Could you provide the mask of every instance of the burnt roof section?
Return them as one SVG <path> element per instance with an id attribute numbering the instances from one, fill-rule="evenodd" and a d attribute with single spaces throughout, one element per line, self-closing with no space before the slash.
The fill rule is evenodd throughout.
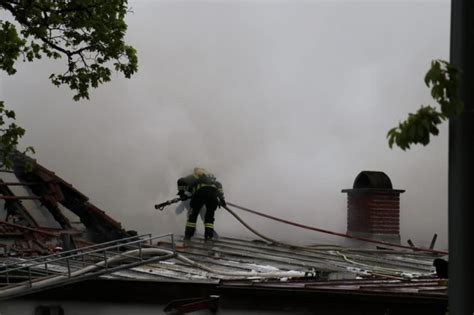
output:
<path id="1" fill-rule="evenodd" d="M 98 243 L 122 238 L 128 235 L 119 222 L 108 216 L 105 212 L 89 202 L 88 197 L 76 189 L 69 183 L 36 161 L 21 154 L 15 154 L 12 159 L 14 164 L 12 170 L 0 170 L 0 206 L 3 213 L 0 217 L 0 248 L 4 249 L 3 254 L 28 255 L 45 254 L 52 248 L 71 249 L 64 246 L 79 247 L 83 244 Z M 19 233 L 28 229 L 32 233 Z M 35 237 L 40 234 L 45 237 Z M 49 235 L 52 233 L 57 236 Z"/>

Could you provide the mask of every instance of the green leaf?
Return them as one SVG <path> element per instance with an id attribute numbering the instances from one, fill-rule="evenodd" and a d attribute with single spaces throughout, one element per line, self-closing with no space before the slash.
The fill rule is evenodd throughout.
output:
<path id="1" fill-rule="evenodd" d="M 437 136 L 439 133 L 438 125 L 444 120 L 453 115 L 459 114 L 462 110 L 464 105 L 458 95 L 458 88 L 459 72 L 454 66 L 447 62 L 442 60 L 433 60 L 429 69 L 424 78 L 425 84 L 431 88 L 431 95 L 440 107 L 441 111 L 429 106 L 421 106 L 419 110 L 415 113 L 409 113 L 407 119 L 394 128 L 390 129 L 387 135 L 390 149 L 394 143 L 403 150 L 409 149 L 412 144 L 419 144 L 427 145 L 430 141 L 430 135 Z M 389 135 L 394 137 L 390 139 Z"/>
<path id="2" fill-rule="evenodd" d="M 59 1 L 48 0 L 36 1 L 19 0 L 17 1 L 0 1 L 0 9 L 4 11 L 12 22 L 0 20 L 0 70 L 12 75 L 16 73 L 18 59 L 25 61 L 35 61 L 44 57 L 55 59 L 64 58 L 66 65 L 65 70 L 50 75 L 49 79 L 54 85 L 59 86 L 65 85 L 73 90 L 73 100 L 88 99 L 91 88 L 95 88 L 111 80 L 112 71 L 116 71 L 129 79 L 138 69 L 138 60 L 136 50 L 125 42 L 125 37 L 127 26 L 125 19 L 128 9 L 128 0 L 109 0 L 105 1 L 89 0 Z M 4 103 L 0 100 L 0 124 L 1 128 L 0 137 L 0 164 L 8 166 L 12 165 L 9 159 L 10 154 L 15 151 L 20 139 L 25 133 L 24 129 L 14 123 L 16 117 L 14 111 L 5 109 Z M 34 148 L 28 147 L 25 152 L 34 154 Z"/>

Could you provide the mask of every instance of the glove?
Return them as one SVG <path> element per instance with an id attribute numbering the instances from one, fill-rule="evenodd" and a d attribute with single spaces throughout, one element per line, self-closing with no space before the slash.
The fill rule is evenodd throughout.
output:
<path id="1" fill-rule="evenodd" d="M 187 199 L 187 196 L 183 193 L 178 193 L 180 200 L 183 201 Z"/>
<path id="2" fill-rule="evenodd" d="M 225 199 L 222 199 L 220 202 L 220 206 L 225 207 L 223 208 L 227 207 L 227 205 Z"/>

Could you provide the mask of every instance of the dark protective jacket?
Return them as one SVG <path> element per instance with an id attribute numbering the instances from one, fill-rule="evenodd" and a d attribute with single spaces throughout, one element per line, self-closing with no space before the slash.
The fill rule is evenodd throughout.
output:
<path id="1" fill-rule="evenodd" d="M 199 190 L 204 187 L 214 187 L 217 191 L 217 195 L 220 201 L 224 201 L 224 194 L 222 184 L 216 179 L 214 175 L 210 174 L 207 174 L 199 176 L 193 174 L 188 176 L 180 178 L 177 182 L 178 190 L 178 195 L 182 198 L 188 195 L 192 196 Z"/>

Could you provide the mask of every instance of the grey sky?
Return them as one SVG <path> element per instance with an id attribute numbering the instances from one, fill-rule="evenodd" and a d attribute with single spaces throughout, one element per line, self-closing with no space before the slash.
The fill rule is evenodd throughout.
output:
<path id="1" fill-rule="evenodd" d="M 346 232 L 346 195 L 339 190 L 351 187 L 355 176 L 362 170 L 382 170 L 391 177 L 394 187 L 408 190 L 402 195 L 401 230 L 403 239 L 410 238 L 418 245 L 427 245 L 435 232 L 439 234 L 438 246 L 447 248 L 447 125 L 428 147 L 417 147 L 407 152 L 387 147 L 385 133 L 422 104 L 434 104 L 422 79 L 433 58 L 449 59 L 449 1 L 386 1 L 129 1 L 134 12 L 128 16 L 128 41 L 138 49 L 140 66 L 139 73 L 129 80 L 116 76 L 114 81 L 92 92 L 90 101 L 72 102 L 72 92 L 51 85 L 46 78 L 52 71 L 61 71 L 63 64 L 46 61 L 19 65 L 19 72 L 13 78 L 1 74 L 0 98 L 17 111 L 18 120 L 28 131 L 23 143 L 35 146 L 38 160 L 84 192 L 91 200 L 129 228 L 144 232 L 163 233 L 168 232 L 183 233 L 185 216 L 175 217 L 173 207 L 162 213 L 153 210 L 153 204 L 175 196 L 175 180 L 196 165 L 210 169 L 220 178 L 230 201 L 310 225 Z M 266 221 L 244 214 L 254 227 L 281 240 L 313 242 L 336 239 Z M 216 226 L 220 234 L 245 237 L 251 235 L 225 212 L 218 212 Z"/>

